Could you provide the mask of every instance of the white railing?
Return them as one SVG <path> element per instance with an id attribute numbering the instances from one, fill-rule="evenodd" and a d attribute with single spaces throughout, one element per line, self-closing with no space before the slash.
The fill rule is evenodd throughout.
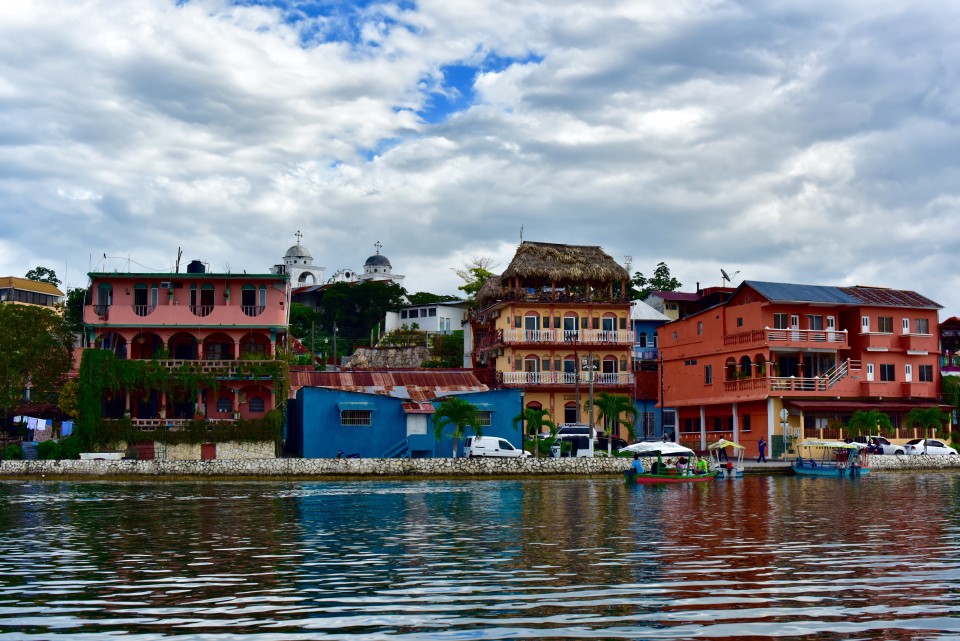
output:
<path id="1" fill-rule="evenodd" d="M 574 386 L 578 384 L 585 385 L 590 385 L 590 372 L 584 372 L 579 375 L 575 372 L 503 372 L 503 384 L 508 385 L 567 385 Z M 595 372 L 593 381 L 595 385 L 631 385 L 635 382 L 633 374 L 628 372 L 615 372 L 611 373 Z"/>
<path id="2" fill-rule="evenodd" d="M 576 330 L 542 329 L 533 330 L 527 329 L 512 328 L 503 330 L 503 341 L 513 343 L 562 343 L 585 344 L 634 344 L 635 332 L 628 330 L 598 330 L 586 329 Z"/>
<path id="3" fill-rule="evenodd" d="M 812 330 L 790 329 L 777 329 L 765 328 L 767 335 L 767 340 L 771 342 L 791 341 L 798 342 L 808 342 L 834 344 L 847 344 L 847 330 Z"/>

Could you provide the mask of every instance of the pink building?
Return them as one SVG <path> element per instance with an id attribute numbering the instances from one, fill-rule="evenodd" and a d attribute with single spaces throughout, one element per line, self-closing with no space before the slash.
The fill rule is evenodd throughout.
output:
<path id="1" fill-rule="evenodd" d="M 284 400 L 277 398 L 275 378 L 266 374 L 286 336 L 289 308 L 289 286 L 286 274 L 206 273 L 202 263 L 193 260 L 186 273 L 90 273 L 91 286 L 84 311 L 87 345 L 111 351 L 119 359 L 154 360 L 169 371 L 190 369 L 210 375 L 217 383 L 197 389 L 178 389 L 176 383 L 155 389 L 138 389 L 129 394 L 113 394 L 104 399 L 104 418 L 132 417 L 135 429 L 148 430 L 158 426 L 176 429 L 190 419 L 203 418 L 214 422 L 261 418 Z"/>
<path id="2" fill-rule="evenodd" d="M 790 452 L 796 440 L 806 437 L 838 437 L 844 421 L 858 410 L 879 410 L 889 415 L 901 438 L 914 436 L 901 419 L 913 408 L 937 405 L 939 391 L 938 304 L 914 292 L 871 287 L 833 287 L 745 281 L 725 302 L 660 328 L 665 383 L 662 403 L 677 407 L 678 439 L 698 449 L 723 437 L 744 443 L 756 456 L 758 440 L 763 437 L 777 456 Z"/>

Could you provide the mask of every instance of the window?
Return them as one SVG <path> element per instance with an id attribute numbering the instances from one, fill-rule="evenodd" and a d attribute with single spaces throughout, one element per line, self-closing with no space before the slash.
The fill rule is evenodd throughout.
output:
<path id="1" fill-rule="evenodd" d="M 929 320 L 924 318 L 915 319 L 915 332 L 913 333 L 926 335 L 929 334 Z"/>
<path id="2" fill-rule="evenodd" d="M 647 347 L 647 336 L 646 332 L 640 332 L 639 334 L 638 341 L 639 347 L 643 348 Z"/>
<path id="3" fill-rule="evenodd" d="M 893 317 L 882 317 L 878 317 L 878 332 L 883 333 L 893 333 Z"/>
<path id="4" fill-rule="evenodd" d="M 704 385 L 712 385 L 712 365 L 704 365 Z"/>
<path id="5" fill-rule="evenodd" d="M 430 308 L 429 311 L 429 317 L 433 317 L 437 316 L 437 309 L 435 308 Z"/>
<path id="6" fill-rule="evenodd" d="M 409 318 L 418 318 L 419 316 L 419 311 L 421 310 L 414 309 L 409 311 Z"/>
<path id="7" fill-rule="evenodd" d="M 713 430 L 711 431 L 722 431 L 723 429 L 722 422 L 722 418 L 720 417 L 714 417 L 713 426 Z"/>
<path id="8" fill-rule="evenodd" d="M 747 432 L 751 431 L 750 417 L 749 413 L 741 416 L 742 430 Z"/>
<path id="9" fill-rule="evenodd" d="M 895 375 L 895 364 L 880 364 L 880 380 L 883 381 L 891 382 L 896 380 Z"/>
<path id="10" fill-rule="evenodd" d="M 933 382 L 933 366 L 930 364 L 922 364 L 918 366 L 918 373 L 919 381 L 924 382 Z"/>
<path id="11" fill-rule="evenodd" d="M 261 413 L 265 412 L 265 404 L 264 400 L 260 397 L 252 397 L 249 401 L 249 411 L 252 413 Z"/>
<path id="12" fill-rule="evenodd" d="M 818 331 L 822 331 L 824 327 L 823 322 L 823 315 L 808 315 L 808 325 L 810 330 Z"/>
<path id="13" fill-rule="evenodd" d="M 698 335 L 702 335 L 703 331 L 703 325 L 702 321 L 698 321 L 697 326 L 697 333 Z"/>
<path id="14" fill-rule="evenodd" d="M 408 318 L 408 311 L 406 310 L 401 310 L 400 315 L 401 318 L 404 319 Z"/>
<path id="15" fill-rule="evenodd" d="M 742 327 L 743 325 L 743 317 L 738 317 L 736 323 L 737 327 Z"/>
<path id="16" fill-rule="evenodd" d="M 492 411 L 486 410 L 478 411 L 478 427 L 490 427 L 492 423 Z"/>
<path id="17" fill-rule="evenodd" d="M 232 412 L 232 403 L 231 399 L 227 398 L 220 398 L 217 402 L 217 411 L 220 413 L 227 413 Z"/>
<path id="18" fill-rule="evenodd" d="M 341 413 L 341 426 L 367 426 L 371 425 L 371 420 L 372 410 L 343 410 Z"/>
<path id="19" fill-rule="evenodd" d="M 787 314 L 783 313 L 774 313 L 774 329 L 789 329 L 789 319 Z"/>
<path id="20" fill-rule="evenodd" d="M 678 340 L 678 332 L 676 331 L 674 331 L 672 335 L 673 340 L 676 341 Z"/>

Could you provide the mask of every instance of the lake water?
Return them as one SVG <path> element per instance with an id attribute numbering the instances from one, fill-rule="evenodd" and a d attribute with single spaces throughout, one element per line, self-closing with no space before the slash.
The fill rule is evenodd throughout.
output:
<path id="1" fill-rule="evenodd" d="M 0 482 L 0 639 L 33 640 L 167 639 L 270 641 L 337 639 L 354 641 L 532 639 L 960 639 L 960 473 L 900 473 L 851 480 L 760 477 L 683 487 L 629 487 L 615 478 L 482 481 L 235 482 Z"/>

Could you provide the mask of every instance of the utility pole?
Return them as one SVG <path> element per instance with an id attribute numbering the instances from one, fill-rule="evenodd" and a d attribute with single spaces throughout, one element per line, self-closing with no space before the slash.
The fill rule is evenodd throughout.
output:
<path id="1" fill-rule="evenodd" d="M 581 378 L 582 364 L 579 358 L 578 352 L 575 351 L 575 374 L 576 378 L 575 383 L 575 393 L 576 415 L 575 422 L 579 424 L 581 421 L 580 396 L 580 382 Z"/>
<path id="2" fill-rule="evenodd" d="M 333 354 L 334 371 L 339 371 L 339 363 L 337 347 L 337 337 L 338 331 L 336 323 L 334 321 L 333 330 L 333 348 L 334 356 Z"/>
<path id="3" fill-rule="evenodd" d="M 588 402 L 589 410 L 589 425 L 591 429 L 591 439 L 594 435 L 594 386 L 595 372 L 593 354 L 592 349 L 589 354 L 589 359 L 588 364 L 589 370 L 589 398 Z"/>
<path id="4" fill-rule="evenodd" d="M 660 390 L 660 409 L 659 407 L 661 430 L 661 437 L 663 437 L 665 428 L 664 423 L 664 405 L 665 401 L 664 396 L 664 373 L 663 354 L 661 350 L 659 357 Z"/>

